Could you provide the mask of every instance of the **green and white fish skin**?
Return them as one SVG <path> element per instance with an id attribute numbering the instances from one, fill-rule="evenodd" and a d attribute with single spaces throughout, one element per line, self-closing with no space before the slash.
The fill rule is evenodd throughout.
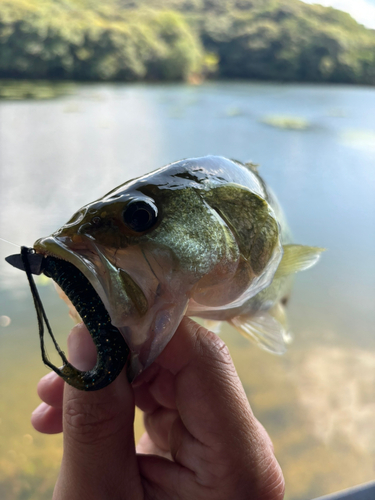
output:
<path id="1" fill-rule="evenodd" d="M 309 268 L 317 262 L 323 249 L 292 244 L 291 236 L 278 202 L 258 174 L 255 167 L 217 156 L 207 156 L 178 161 L 144 176 L 127 182 L 98 200 L 83 207 L 63 226 L 49 237 L 38 240 L 34 246 L 36 252 L 61 258 L 74 264 L 89 280 L 105 305 L 113 324 L 122 334 L 132 353 L 131 373 L 136 376 L 154 361 L 173 335 L 183 315 L 196 316 L 212 321 L 227 321 L 244 335 L 254 340 L 263 348 L 276 353 L 284 352 L 288 334 L 283 304 L 290 293 L 293 273 Z"/>

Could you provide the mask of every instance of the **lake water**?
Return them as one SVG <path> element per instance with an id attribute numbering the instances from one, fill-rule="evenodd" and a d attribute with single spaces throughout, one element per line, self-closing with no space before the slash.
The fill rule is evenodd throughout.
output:
<path id="1" fill-rule="evenodd" d="M 36 239 L 54 231 L 79 208 L 123 182 L 178 159 L 213 154 L 260 164 L 260 173 L 277 194 L 298 243 L 328 248 L 317 266 L 297 276 L 287 315 L 295 338 L 286 355 L 278 358 L 260 351 L 227 326 L 222 331 L 255 413 L 270 433 L 287 481 L 287 500 L 305 500 L 373 479 L 375 474 L 375 89 L 363 87 L 248 83 L 208 83 L 200 86 L 176 85 L 77 85 L 72 94 L 49 100 L 0 101 L 0 237 L 30 247 Z M 62 454 L 61 436 L 42 436 L 32 430 L 28 416 L 38 402 L 35 389 L 38 378 L 47 372 L 40 358 L 36 318 L 24 274 L 5 264 L 2 258 L 19 250 L 0 241 L 0 497 L 4 500 L 50 498 Z M 56 296 L 51 285 L 40 280 L 40 290 L 51 322 L 62 344 L 71 325 L 64 305 Z M 136 424 L 138 437 L 142 431 L 139 417 Z"/>

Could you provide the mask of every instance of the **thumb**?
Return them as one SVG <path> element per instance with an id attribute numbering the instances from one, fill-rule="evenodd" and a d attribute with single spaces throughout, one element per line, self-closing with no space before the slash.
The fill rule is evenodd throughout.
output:
<path id="1" fill-rule="evenodd" d="M 124 370 L 113 383 L 101 390 L 93 392 L 81 391 L 65 384 L 64 393 L 63 414 L 64 451 L 61 469 L 54 493 L 54 500 L 70 499 L 70 500 L 91 498 L 89 500 L 112 498 L 113 492 L 121 491 L 123 482 L 127 489 L 130 481 L 134 483 L 139 477 L 135 451 L 133 427 L 134 413 L 134 396 Z M 96 361 L 96 349 L 89 333 L 84 325 L 80 324 L 73 329 L 68 339 L 68 349 L 70 362 L 80 370 L 92 369 Z M 133 491 L 139 490 L 139 485 L 132 484 Z"/>

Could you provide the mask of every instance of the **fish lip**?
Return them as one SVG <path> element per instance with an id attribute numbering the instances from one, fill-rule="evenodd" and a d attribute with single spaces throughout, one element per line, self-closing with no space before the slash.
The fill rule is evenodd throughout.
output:
<path id="1" fill-rule="evenodd" d="M 49 236 L 40 239 L 35 242 L 33 247 L 36 252 L 45 256 L 46 257 L 50 256 L 59 259 L 64 260 L 70 263 L 83 273 L 103 302 L 108 312 L 109 310 L 109 305 L 105 291 L 98 278 L 97 278 L 94 266 L 89 259 L 86 259 L 76 252 L 78 249 L 95 251 L 93 242 L 90 241 L 90 238 L 85 237 L 85 244 L 75 245 L 69 237 L 61 237 Z M 71 241 L 71 246 L 67 243 Z"/>
<path id="2" fill-rule="evenodd" d="M 56 234 L 37 240 L 34 245 L 35 251 L 46 256 L 50 256 L 60 259 L 65 260 L 75 266 L 88 280 L 102 301 L 111 318 L 112 324 L 118 328 L 129 326 L 133 312 L 142 317 L 148 311 L 142 311 L 142 301 L 135 300 L 128 291 L 125 286 L 120 296 L 115 297 L 115 307 L 110 301 L 112 296 L 111 289 L 106 282 L 110 274 L 114 270 L 120 273 L 123 272 L 134 286 L 138 286 L 132 277 L 123 269 L 114 264 L 108 260 L 103 249 L 94 239 L 87 235 L 80 235 L 79 241 L 75 241 L 68 236 L 60 236 Z M 103 266 L 104 273 L 101 272 L 96 263 L 91 260 L 90 253 L 98 259 Z M 131 310 L 127 309 L 126 302 L 131 308 Z"/>
<path id="3" fill-rule="evenodd" d="M 79 269 L 82 272 L 86 275 L 87 271 L 87 264 L 81 256 L 76 253 L 77 247 L 73 249 L 69 245 L 64 243 L 63 239 L 67 240 L 67 237 L 61 237 L 47 236 L 49 237 L 41 238 L 34 243 L 33 247 L 36 252 L 45 256 L 45 257 L 49 256 L 69 262 Z M 81 249 L 89 249 L 88 245 L 84 245 Z"/>

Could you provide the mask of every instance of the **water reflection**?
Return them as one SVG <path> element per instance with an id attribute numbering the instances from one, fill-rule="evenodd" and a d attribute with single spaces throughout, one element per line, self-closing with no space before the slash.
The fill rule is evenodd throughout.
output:
<path id="1" fill-rule="evenodd" d="M 227 326 L 222 335 L 228 344 L 254 410 L 271 434 L 277 454 L 287 477 L 287 499 L 303 500 L 372 479 L 375 461 L 374 438 L 375 341 L 374 337 L 375 261 L 372 250 L 375 246 L 375 152 L 372 139 L 375 131 L 375 91 L 365 88 L 258 84 L 232 84 L 222 83 L 199 86 L 78 85 L 74 94 L 47 101 L 1 101 L 0 106 L 0 236 L 16 243 L 30 245 L 39 237 L 49 234 L 68 220 L 77 209 L 125 181 L 179 158 L 215 154 L 259 163 L 261 174 L 275 190 L 284 208 L 298 243 L 328 247 L 319 266 L 297 277 L 288 315 L 296 339 L 284 357 L 272 357 L 247 343 Z M 47 371 L 41 362 L 34 313 L 24 274 L 4 264 L 3 257 L 18 250 L 0 241 L 0 497 L 5 500 L 25 497 L 39 500 L 50 497 L 61 454 L 61 437 L 40 436 L 30 428 L 29 413 L 37 403 L 36 380 Z M 64 304 L 58 302 L 51 285 L 39 283 L 42 298 L 61 344 L 71 324 Z M 270 126 L 261 122 L 266 116 L 301 117 L 314 126 L 298 129 Z"/>
<path id="2" fill-rule="evenodd" d="M 291 372 L 291 376 L 298 381 L 298 393 L 299 399 L 305 411 L 315 436 L 327 445 L 333 442 L 344 442 L 355 448 L 358 453 L 363 452 L 371 454 L 375 453 L 375 428 L 374 424 L 375 408 L 375 353 L 359 349 L 349 349 L 325 346 L 312 348 L 309 352 L 303 354 Z"/>

